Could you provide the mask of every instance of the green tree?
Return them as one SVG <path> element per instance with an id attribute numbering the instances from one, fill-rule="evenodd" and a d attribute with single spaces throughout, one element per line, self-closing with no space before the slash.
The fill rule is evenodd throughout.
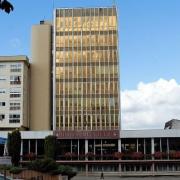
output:
<path id="1" fill-rule="evenodd" d="M 32 161 L 28 163 L 28 169 L 44 173 L 48 173 L 52 175 L 57 175 L 59 174 L 68 176 L 68 180 L 69 180 L 73 177 L 76 176 L 77 173 L 73 170 L 73 168 L 69 166 L 65 166 L 61 165 L 60 166 L 52 159 L 37 159 L 34 161 Z M 16 170 L 15 168 L 15 173 L 17 172 L 18 174 L 19 167 L 17 171 Z"/>
<path id="2" fill-rule="evenodd" d="M 7 142 L 8 152 L 11 157 L 11 161 L 14 166 L 18 166 L 19 164 L 20 159 L 21 143 L 21 135 L 19 131 L 20 130 L 14 130 L 12 133 L 8 133 L 8 138 Z"/>
<path id="3" fill-rule="evenodd" d="M 13 6 L 9 1 L 5 0 L 0 0 L 0 10 L 4 10 L 6 13 L 10 13 L 10 11 L 13 11 L 14 7 Z"/>
<path id="4" fill-rule="evenodd" d="M 46 137 L 45 138 L 45 142 L 44 146 L 45 158 L 49 158 L 54 159 L 56 158 L 56 152 L 57 140 L 56 136 L 50 135 Z"/>

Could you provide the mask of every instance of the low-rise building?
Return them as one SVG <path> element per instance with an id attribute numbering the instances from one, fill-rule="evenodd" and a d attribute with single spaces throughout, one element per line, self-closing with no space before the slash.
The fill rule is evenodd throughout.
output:
<path id="1" fill-rule="evenodd" d="M 121 130 L 118 139 L 107 140 L 105 139 L 89 139 L 87 144 L 86 139 L 57 139 L 57 152 L 56 161 L 61 164 L 70 165 L 80 173 L 85 174 L 95 174 L 100 172 L 103 170 L 105 174 L 118 175 L 166 175 L 176 175 L 180 173 L 180 130 L 178 129 L 162 130 L 164 129 L 154 130 Z M 44 154 L 44 140 L 46 136 L 50 135 L 54 135 L 57 133 L 54 131 L 21 131 L 22 142 L 21 143 L 21 162 L 23 163 L 29 161 L 28 156 L 30 153 L 32 157 L 33 153 L 37 158 L 42 158 Z M 6 131 L 0 131 L 0 137 L 6 140 L 8 132 Z M 3 144 L 2 146 L 0 154 L 3 154 Z"/>

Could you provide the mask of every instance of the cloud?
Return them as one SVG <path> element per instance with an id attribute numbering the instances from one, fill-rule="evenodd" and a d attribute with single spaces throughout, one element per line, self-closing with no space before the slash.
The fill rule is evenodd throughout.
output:
<path id="1" fill-rule="evenodd" d="M 176 80 L 172 79 L 171 80 L 159 79 L 158 81 L 147 83 L 140 82 L 135 90 L 125 90 L 121 92 L 121 106 L 122 112 L 121 117 L 122 123 L 122 129 L 160 129 L 164 128 L 165 122 L 172 119 L 180 119 L 180 84 L 177 83 Z"/>

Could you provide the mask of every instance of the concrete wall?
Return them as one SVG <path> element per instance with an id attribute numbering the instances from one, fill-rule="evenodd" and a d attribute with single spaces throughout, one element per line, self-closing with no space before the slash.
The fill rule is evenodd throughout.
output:
<path id="1" fill-rule="evenodd" d="M 50 130 L 51 112 L 50 107 L 51 109 L 51 102 L 50 98 L 51 90 L 51 58 L 52 54 L 51 45 L 51 25 L 49 24 L 42 24 L 38 25 L 34 25 L 32 28 L 32 51 L 31 72 L 31 80 L 30 93 L 31 91 L 30 98 L 30 130 Z"/>
<path id="2" fill-rule="evenodd" d="M 9 129 L 18 128 L 22 127 L 27 128 L 29 127 L 29 106 L 28 108 L 29 101 L 29 97 L 28 99 L 29 93 L 28 85 L 29 83 L 28 78 L 29 78 L 28 74 L 29 70 L 29 65 L 28 58 L 25 56 L 1 56 L 0 59 L 0 103 L 5 102 L 5 106 L 0 106 L 0 114 L 4 114 L 5 118 L 0 120 L 0 126 L 1 130 L 5 130 Z M 9 115 L 20 115 L 20 122 L 13 122 L 13 123 L 8 120 L 10 120 Z M 11 77 L 15 77 L 13 76 L 19 76 L 20 78 L 20 83 L 12 84 L 11 83 Z M 20 97 L 10 97 L 11 92 L 18 92 L 20 93 Z M 19 103 L 19 109 L 11 109 L 11 104 L 18 103 Z M 1 93 L 4 89 L 5 93 Z"/>
<path id="3" fill-rule="evenodd" d="M 29 94 L 30 96 L 29 87 L 29 82 L 30 84 L 29 78 L 30 80 L 29 74 L 30 76 L 29 71 L 30 69 L 28 68 L 30 67 L 25 64 L 24 65 L 23 72 L 23 97 L 24 97 L 22 103 L 24 104 L 22 104 L 23 106 L 22 117 L 24 121 L 24 122 L 23 126 L 26 127 L 30 128 L 29 127 Z"/>

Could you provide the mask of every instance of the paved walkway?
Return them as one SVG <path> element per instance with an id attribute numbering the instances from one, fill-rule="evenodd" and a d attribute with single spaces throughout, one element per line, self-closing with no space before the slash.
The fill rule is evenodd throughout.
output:
<path id="1" fill-rule="evenodd" d="M 179 180 L 180 178 L 180 176 L 168 176 L 152 177 L 108 177 L 108 176 L 106 177 L 105 175 L 104 180 Z M 90 176 L 89 177 L 83 176 L 77 176 L 72 179 L 73 180 L 100 180 L 100 177 Z"/>

